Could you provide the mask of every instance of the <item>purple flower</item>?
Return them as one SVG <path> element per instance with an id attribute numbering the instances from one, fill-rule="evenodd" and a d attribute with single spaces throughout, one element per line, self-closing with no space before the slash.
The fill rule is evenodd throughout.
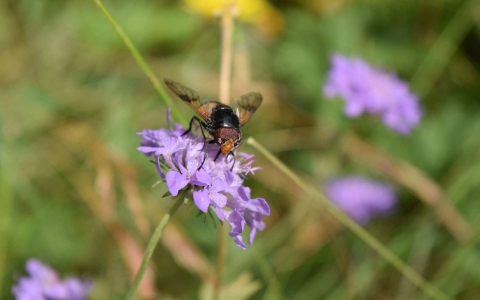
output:
<path id="1" fill-rule="evenodd" d="M 192 133 L 183 136 L 185 129 L 176 123 L 174 129 L 144 130 L 138 134 L 142 137 L 138 150 L 149 156 L 154 158 L 159 175 L 166 183 L 171 196 L 177 196 L 182 190 L 193 189 L 193 201 L 200 211 L 206 213 L 211 206 L 220 220 L 228 222 L 232 229 L 228 235 L 235 238 L 235 243 L 244 250 L 246 246 L 242 241 L 242 236 L 246 225 L 251 228 L 249 243 L 253 243 L 256 232 L 264 230 L 265 226 L 261 217 L 270 215 L 270 208 L 263 198 L 250 199 L 250 189 L 243 186 L 245 176 L 260 168 L 252 166 L 254 159 L 253 155 L 240 152 L 236 153 L 236 160 L 232 170 L 233 157 L 221 155 L 215 162 L 214 159 L 218 149 L 217 145 L 206 144 L 208 149 L 204 150 L 204 139 Z M 206 150 L 206 158 L 202 168 L 198 169 L 204 159 Z M 170 119 L 169 111 L 166 120 Z"/>
<path id="2" fill-rule="evenodd" d="M 227 197 L 223 194 L 227 189 L 227 184 L 221 178 L 216 178 L 211 184 L 207 186 L 202 189 L 194 191 L 193 196 L 195 203 L 200 210 L 204 212 L 207 212 L 209 205 L 212 205 L 216 210 L 224 207 L 227 203 Z"/>
<path id="3" fill-rule="evenodd" d="M 386 183 L 374 181 L 358 176 L 349 176 L 349 177 L 333 179 L 326 183 L 324 189 L 327 196 L 334 204 L 361 225 L 365 225 L 377 216 L 385 216 L 390 214 L 394 211 L 397 201 L 397 196 L 393 188 Z"/>
<path id="4" fill-rule="evenodd" d="M 60 279 L 55 270 L 45 265 L 40 261 L 36 259 L 29 259 L 26 264 L 26 269 L 29 277 L 21 277 L 16 285 L 12 288 L 12 292 L 15 296 L 15 300 L 83 300 L 91 290 L 94 284 L 89 280 L 83 281 L 77 278 L 68 278 L 62 281 Z"/>
<path id="5" fill-rule="evenodd" d="M 352 118 L 357 117 L 364 113 L 368 113 L 378 115 L 386 126 L 395 130 L 401 134 L 406 135 L 419 123 L 422 116 L 422 112 L 417 96 L 411 92 L 408 85 L 394 74 L 373 67 L 361 59 L 357 58 L 349 58 L 338 54 L 332 56 L 331 63 L 331 68 L 328 73 L 326 82 L 323 88 L 323 92 L 326 97 L 331 99 L 337 96 L 342 97 L 345 103 L 344 111 L 347 116 Z"/>

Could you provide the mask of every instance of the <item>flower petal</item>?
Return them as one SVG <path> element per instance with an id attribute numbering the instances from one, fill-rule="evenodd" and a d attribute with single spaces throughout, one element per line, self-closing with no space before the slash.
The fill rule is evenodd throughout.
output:
<path id="1" fill-rule="evenodd" d="M 37 279 L 30 278 L 26 277 L 21 277 L 18 281 L 17 285 L 13 286 L 11 290 L 14 295 L 15 295 L 15 299 L 22 300 L 47 300 L 43 294 L 43 289 L 42 282 Z"/>
<path id="2" fill-rule="evenodd" d="M 34 279 L 36 279 L 42 282 L 43 281 L 53 282 L 58 281 L 58 276 L 55 270 L 48 266 L 43 264 L 42 262 L 36 259 L 31 259 L 27 261 L 26 265 L 26 269 L 30 276 Z"/>
<path id="3" fill-rule="evenodd" d="M 380 117 L 386 126 L 402 134 L 408 134 L 419 122 L 422 114 L 417 95 L 410 91 L 408 84 L 400 79 L 396 75 L 376 67 L 372 66 L 362 59 L 356 58 L 350 58 L 336 54 L 331 59 L 331 67 L 327 74 L 327 78 L 323 87 L 323 92 L 325 97 L 330 98 L 337 96 L 343 98 L 345 104 L 344 109 L 344 113 L 349 117 L 355 118 L 364 113 L 374 114 Z"/>
<path id="4" fill-rule="evenodd" d="M 179 172 L 170 170 L 167 174 L 166 178 L 166 182 L 169 190 L 172 195 L 173 196 L 177 196 L 179 191 L 180 190 L 186 186 L 189 182 L 190 181 L 186 179 L 185 175 L 179 173 Z"/>
<path id="5" fill-rule="evenodd" d="M 226 220 L 225 219 L 225 215 L 223 210 L 217 206 L 216 208 L 215 206 L 215 211 L 217 215 L 218 218 L 222 221 Z"/>
<path id="6" fill-rule="evenodd" d="M 232 228 L 232 229 L 229 234 L 232 237 L 242 234 L 244 230 L 245 220 L 242 215 L 239 211 L 235 209 L 236 210 L 230 211 L 232 212 L 225 213 L 227 222 L 229 223 Z"/>
<path id="7" fill-rule="evenodd" d="M 199 186 L 207 186 L 211 184 L 211 178 L 209 174 L 206 170 L 202 168 L 196 172 L 194 178 L 192 179 L 192 183 Z"/>
<path id="8" fill-rule="evenodd" d="M 247 248 L 246 246 L 242 241 L 242 236 L 238 235 L 237 237 L 236 235 L 235 241 L 234 239 L 235 244 L 244 250 L 248 249 Z"/>
<path id="9" fill-rule="evenodd" d="M 193 158 L 189 158 L 187 162 L 187 169 L 189 173 L 190 174 L 192 175 L 196 173 L 197 171 L 198 165 L 199 167 L 199 162 L 195 159 Z"/>
<path id="10" fill-rule="evenodd" d="M 157 170 L 157 171 L 159 175 L 162 179 L 165 179 L 165 175 L 162 170 L 160 165 L 159 158 L 161 156 L 156 156 L 155 158 L 155 162 Z"/>
<path id="11" fill-rule="evenodd" d="M 269 216 L 270 214 L 270 208 L 267 202 L 262 198 L 254 198 L 256 199 L 251 199 L 246 206 L 247 209 L 252 211 L 261 213 L 263 215 Z"/>
<path id="12" fill-rule="evenodd" d="M 193 198 L 196 205 L 200 210 L 206 213 L 208 211 L 208 207 L 210 204 L 209 192 L 206 190 L 202 190 L 198 191 L 194 191 L 193 194 Z"/>
<path id="13" fill-rule="evenodd" d="M 90 292 L 93 287 L 93 281 L 89 280 L 83 280 L 83 281 L 77 278 L 69 278 L 63 281 L 63 285 L 67 288 L 70 296 L 68 299 L 73 299 L 75 300 L 80 299 L 84 299 L 86 295 Z"/>
<path id="14" fill-rule="evenodd" d="M 366 225 L 371 220 L 377 216 L 385 216 L 391 214 L 395 209 L 397 201 L 397 196 L 395 190 L 388 184 L 383 182 L 370 180 L 370 179 L 358 176 L 349 176 L 342 178 L 330 179 L 325 185 L 324 190 L 329 200 L 358 223 L 362 225 Z"/>
<path id="15" fill-rule="evenodd" d="M 255 227 L 253 228 L 252 228 L 249 238 L 249 244 L 252 245 L 253 245 L 253 243 L 257 230 Z"/>
<path id="16" fill-rule="evenodd" d="M 218 207 L 223 208 L 227 203 L 227 198 L 225 195 L 218 193 L 214 192 L 210 192 L 209 194 L 211 201 L 213 201 Z"/>
<path id="17" fill-rule="evenodd" d="M 159 148 L 157 147 L 141 146 L 136 148 L 138 149 L 137 150 L 141 152 L 142 152 L 148 156 L 149 156 L 155 153 Z"/>
<path id="18" fill-rule="evenodd" d="M 215 178 L 212 183 L 210 190 L 210 191 L 214 192 L 218 192 L 225 191 L 228 187 L 228 185 L 226 183 L 226 182 L 219 178 Z"/>
<path id="19" fill-rule="evenodd" d="M 228 170 L 224 172 L 225 181 L 228 186 L 232 185 L 232 184 L 234 180 L 234 174 Z"/>
<path id="20" fill-rule="evenodd" d="M 199 136 L 198 126 L 191 132 L 185 135 L 185 128 L 178 124 L 172 124 L 170 118 L 170 111 L 167 115 L 168 128 L 156 130 L 146 129 L 138 133 L 141 137 L 139 150 L 150 156 L 155 155 L 155 161 L 158 174 L 166 181 L 170 194 L 176 196 L 188 185 L 194 185 L 193 200 L 200 211 L 208 212 L 211 204 L 219 219 L 228 222 L 231 227 L 230 235 L 235 238 L 235 243 L 244 250 L 246 247 L 240 236 L 244 231 L 245 225 L 250 227 L 254 231 L 249 235 L 252 242 L 255 234 L 266 226 L 262 221 L 263 216 L 270 214 L 270 209 L 267 203 L 262 199 L 250 199 L 250 189 L 244 186 L 245 175 L 259 169 L 258 167 L 253 167 L 254 155 L 237 152 L 235 165 L 233 171 L 231 171 L 233 157 L 229 159 L 224 158 L 214 161 L 219 146 L 205 148 L 205 140 Z M 198 171 L 198 166 L 203 163 L 202 168 Z"/>
<path id="21" fill-rule="evenodd" d="M 167 124 L 169 129 L 171 130 L 171 109 L 169 106 L 167 109 L 167 117 L 166 115 L 167 120 Z"/>
<path id="22" fill-rule="evenodd" d="M 237 189 L 237 193 L 239 197 L 239 200 L 243 201 L 244 203 L 248 203 L 250 198 L 250 189 L 246 187 L 241 186 Z"/>
<path id="23" fill-rule="evenodd" d="M 179 158 L 180 152 L 179 154 L 178 152 L 174 154 L 172 158 L 172 163 L 176 166 L 177 166 L 180 172 L 180 173 L 185 175 L 186 178 L 187 174 L 187 170 L 179 161 L 180 159 Z"/>

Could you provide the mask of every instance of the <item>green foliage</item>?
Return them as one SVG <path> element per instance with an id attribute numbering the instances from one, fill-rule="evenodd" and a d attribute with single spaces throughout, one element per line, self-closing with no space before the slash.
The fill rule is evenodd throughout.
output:
<path id="1" fill-rule="evenodd" d="M 480 295 L 478 238 L 463 245 L 455 239 L 428 205 L 420 201 L 418 194 L 367 164 L 361 164 L 344 155 L 340 142 L 342 133 L 353 132 L 390 155 L 416 167 L 440 186 L 449 200 L 476 231 L 480 228 L 480 179 L 480 97 L 479 24 L 473 13 L 479 9 L 475 1 L 347 1 L 331 12 L 310 1 L 273 1 L 284 21 L 284 29 L 275 36 L 263 36 L 255 26 L 237 22 L 242 34 L 235 37 L 236 49 L 245 46 L 255 88 L 241 80 L 246 65 L 235 65 L 232 96 L 256 89 L 269 96 L 244 131 L 244 136 L 267 137 L 283 130 L 294 132 L 306 127 L 318 134 L 276 154 L 309 182 L 321 186 L 326 177 L 350 173 L 366 174 L 391 181 L 402 195 L 396 215 L 375 221 L 365 228 L 435 286 L 454 299 L 477 299 Z M 166 108 L 112 27 L 92 1 L 23 1 L 0 3 L 0 257 L 0 299 L 11 299 L 10 289 L 17 274 L 24 274 L 24 261 L 31 257 L 40 258 L 64 274 L 94 278 L 96 285 L 90 299 L 124 299 L 130 280 L 129 256 L 138 258 L 129 241 L 142 252 L 151 232 L 174 201 L 160 197 L 167 191 L 163 182 L 150 189 L 158 179 L 153 164 L 135 150 L 139 140 L 135 133 L 145 128 L 166 127 Z M 350 232 L 305 201 L 297 186 L 284 178 L 259 155 L 257 164 L 265 167 L 251 180 L 247 180 L 254 196 L 266 198 L 272 208 L 272 216 L 266 219 L 267 231 L 257 234 L 255 245 L 245 252 L 229 244 L 224 278 L 230 292 L 243 289 L 245 296 L 254 299 L 421 299 L 423 294 Z M 207 95 L 218 95 L 218 66 L 221 43 L 215 20 L 208 20 L 175 1 L 118 1 L 104 3 L 142 54 L 158 78 L 173 77 Z M 425 115 L 421 123 L 407 138 L 383 127 L 378 119 L 366 116 L 352 121 L 343 115 L 341 99 L 326 102 L 321 92 L 332 53 L 363 57 L 371 63 L 395 71 L 420 94 Z M 164 298 L 195 299 L 210 294 L 201 275 L 185 266 L 185 257 L 200 261 L 199 256 L 190 256 L 188 244 L 211 265 L 215 265 L 218 228 L 210 217 L 196 216 L 197 209 L 191 202 L 181 207 L 172 224 L 181 243 L 166 239 L 153 254 L 153 285 Z M 292 142 L 286 137 L 264 146 L 273 151 Z M 174 100 L 187 118 L 189 112 L 180 101 Z M 241 150 L 252 152 L 245 144 Z"/>

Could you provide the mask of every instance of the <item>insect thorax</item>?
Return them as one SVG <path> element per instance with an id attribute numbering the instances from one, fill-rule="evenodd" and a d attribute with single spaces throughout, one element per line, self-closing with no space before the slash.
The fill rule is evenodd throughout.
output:
<path id="1" fill-rule="evenodd" d="M 216 128 L 226 128 L 224 127 L 240 129 L 238 128 L 240 128 L 239 118 L 238 117 L 230 107 L 225 105 L 219 105 L 219 106 L 215 108 L 212 112 L 211 118 L 212 122 L 212 126 Z"/>

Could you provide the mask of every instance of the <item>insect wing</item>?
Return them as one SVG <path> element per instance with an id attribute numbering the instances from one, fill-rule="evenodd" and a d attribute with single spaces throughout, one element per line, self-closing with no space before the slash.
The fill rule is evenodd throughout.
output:
<path id="1" fill-rule="evenodd" d="M 257 92 L 250 92 L 235 99 L 234 104 L 236 105 L 237 113 L 241 126 L 245 124 L 249 119 L 254 112 L 255 112 L 262 102 L 262 95 Z"/>
<path id="2" fill-rule="evenodd" d="M 195 111 L 199 115 L 206 121 L 209 122 L 211 121 L 211 115 L 212 109 L 220 103 L 213 101 L 207 101 L 195 91 L 177 82 L 172 81 L 168 79 L 164 78 L 165 83 L 173 93 L 174 93 Z"/>

